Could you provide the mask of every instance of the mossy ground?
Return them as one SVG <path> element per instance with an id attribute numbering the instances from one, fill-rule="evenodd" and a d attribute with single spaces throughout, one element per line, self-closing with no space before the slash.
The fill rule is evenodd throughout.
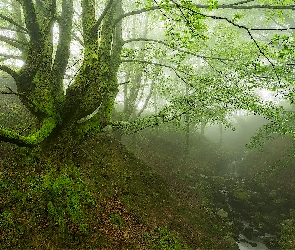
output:
<path id="1" fill-rule="evenodd" d="M 1 144 L 0 151 L 1 157 L 0 225 L 1 235 L 0 244 L 3 249 L 151 249 L 226 249 L 234 247 L 227 237 L 230 230 L 225 227 L 226 223 L 220 220 L 195 192 L 190 191 L 190 197 L 180 199 L 168 186 L 166 181 L 157 173 L 133 155 L 120 143 L 109 134 L 102 134 L 85 137 L 81 144 L 71 152 L 72 160 L 66 165 L 51 165 L 49 158 L 43 159 L 39 151 L 28 151 L 5 143 Z M 189 206 L 185 199 L 191 200 Z"/>

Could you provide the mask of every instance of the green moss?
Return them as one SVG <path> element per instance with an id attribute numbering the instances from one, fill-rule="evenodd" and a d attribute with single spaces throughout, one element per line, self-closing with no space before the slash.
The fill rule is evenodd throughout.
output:
<path id="1" fill-rule="evenodd" d="M 52 117 L 48 117 L 43 120 L 43 123 L 40 129 L 36 132 L 28 136 L 23 136 L 16 132 L 5 129 L 4 128 L 0 128 L 0 136 L 2 136 L 10 139 L 14 139 L 25 144 L 32 145 L 36 145 L 43 141 L 46 137 L 47 138 L 55 127 L 57 123 L 57 119 Z"/>
<path id="2" fill-rule="evenodd" d="M 281 249 L 295 249 L 295 220 L 293 219 L 288 219 L 283 222 L 281 226 L 281 232 L 279 242 Z"/>
<path id="3" fill-rule="evenodd" d="M 251 193 L 249 191 L 242 188 L 237 188 L 239 189 L 234 190 L 234 196 L 239 199 L 245 201 L 249 200 L 251 197 Z"/>
<path id="4" fill-rule="evenodd" d="M 122 217 L 118 214 L 112 214 L 111 213 L 110 218 L 111 223 L 115 225 L 115 226 L 119 228 L 122 228 L 126 225 Z"/>
<path id="5" fill-rule="evenodd" d="M 179 242 L 173 233 L 172 233 L 168 230 L 164 228 L 159 227 L 154 231 L 156 232 L 151 232 L 151 234 L 147 234 L 146 236 L 153 250 L 154 249 L 174 250 L 179 250 L 190 249 L 189 247 L 184 245 Z"/>
<path id="6" fill-rule="evenodd" d="M 92 195 L 81 179 L 80 172 L 76 167 L 68 166 L 60 173 L 53 170 L 37 173 L 35 168 L 24 165 L 24 172 L 6 172 L 1 175 L 0 190 L 0 233 L 0 245 L 4 248 L 12 248 L 16 249 L 23 248 L 29 248 L 30 244 L 37 244 L 31 240 L 33 235 L 40 230 L 43 230 L 43 236 L 50 235 L 50 237 L 56 237 L 68 242 L 72 242 L 71 236 L 78 237 L 89 233 L 89 228 L 88 219 L 85 213 L 86 210 L 95 205 Z M 30 171 L 25 170 L 30 167 Z"/>
<path id="7" fill-rule="evenodd" d="M 43 123 L 40 129 L 36 133 L 31 136 L 28 137 L 28 141 L 32 144 L 37 144 L 44 140 L 44 139 L 48 137 L 57 124 L 57 119 L 53 117 L 48 117 L 43 120 Z"/>
<path id="8" fill-rule="evenodd" d="M 51 77 L 51 70 L 48 65 L 51 65 L 46 62 L 44 64 L 44 68 L 41 67 L 34 77 L 32 84 L 34 87 L 33 91 L 30 92 L 28 98 L 30 102 L 29 103 L 31 104 L 31 108 L 35 109 L 35 112 L 40 112 L 47 116 L 54 116 L 56 113 L 55 100 L 51 90 L 52 86 L 53 79 Z"/>
<path id="9" fill-rule="evenodd" d="M 34 195 L 39 197 L 42 205 L 47 207 L 49 217 L 52 224 L 53 225 L 57 223 L 64 231 L 68 219 L 72 223 L 77 226 L 79 230 L 85 233 L 85 231 L 88 226 L 85 220 L 83 212 L 83 207 L 90 205 L 94 205 L 94 201 L 91 197 L 91 195 L 81 180 L 79 176 L 79 171 L 75 168 L 68 173 L 66 172 L 58 176 L 52 172 L 48 172 L 43 176 L 38 185 L 35 186 L 30 193 L 30 195 Z"/>

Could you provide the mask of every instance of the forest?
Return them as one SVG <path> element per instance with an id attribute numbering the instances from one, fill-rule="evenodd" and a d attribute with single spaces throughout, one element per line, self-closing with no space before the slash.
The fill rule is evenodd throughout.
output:
<path id="1" fill-rule="evenodd" d="M 295 69 L 295 6 L 292 0 L 24 0 L 0 0 L 0 249 L 246 249 L 295 249 L 295 143 L 295 96 L 294 91 Z"/>

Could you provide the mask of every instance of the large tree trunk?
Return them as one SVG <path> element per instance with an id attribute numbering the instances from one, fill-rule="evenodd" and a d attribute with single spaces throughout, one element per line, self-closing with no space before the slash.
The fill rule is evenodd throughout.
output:
<path id="1" fill-rule="evenodd" d="M 35 4 L 31 1 L 20 1 L 24 13 L 26 25 L 30 38 L 25 66 L 18 72 L 11 72 L 16 82 L 20 100 L 38 119 L 40 123 L 40 130 L 26 137 L 14 132 L 3 129 L 0 130 L 0 139 L 20 145 L 36 145 L 42 142 L 45 138 L 50 137 L 45 143 L 55 137 L 61 138 L 79 134 L 83 135 L 91 129 L 99 132 L 110 123 L 110 118 L 118 88 L 117 75 L 120 63 L 120 55 L 123 44 L 121 22 L 114 23 L 116 19 L 123 13 L 122 2 L 109 0 L 100 19 L 95 18 L 95 0 L 82 0 L 82 20 L 84 47 L 84 56 L 83 61 L 75 80 L 68 88 L 65 96 L 63 90 L 63 79 L 69 57 L 72 27 L 73 9 L 73 0 L 64 0 L 62 6 L 62 13 L 59 19 L 59 42 L 55 57 L 53 56 L 52 31 L 56 13 L 55 1 L 42 2 L 42 7 L 38 8 L 39 1 Z M 49 5 L 47 11 L 43 11 L 45 5 Z M 98 38 L 98 30 L 100 26 L 100 38 Z"/>
<path id="2" fill-rule="evenodd" d="M 114 101 L 118 91 L 117 74 L 120 63 L 120 55 L 123 43 L 122 36 L 121 23 L 117 24 L 115 29 L 114 20 L 122 14 L 122 5 L 121 1 L 117 1 L 111 6 L 102 23 L 100 40 L 97 36 L 98 32 L 97 27 L 93 26 L 95 22 L 95 12 L 88 6 L 93 6 L 91 2 L 86 0 L 82 2 L 83 11 L 82 15 L 84 34 L 84 60 L 74 83 L 67 89 L 64 102 L 59 112 L 60 122 L 48 137 L 41 143 L 40 148 L 43 156 L 47 157 L 59 165 L 63 162 L 71 161 L 75 148 L 79 147 L 80 142 L 87 133 L 101 133 L 104 127 L 110 123 L 111 113 L 114 105 Z"/>

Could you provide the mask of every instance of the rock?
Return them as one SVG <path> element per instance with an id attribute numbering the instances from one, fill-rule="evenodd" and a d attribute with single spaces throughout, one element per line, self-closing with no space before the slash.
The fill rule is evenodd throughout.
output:
<path id="1" fill-rule="evenodd" d="M 223 218 L 224 218 L 228 217 L 228 213 L 223 209 L 219 209 L 217 212 L 217 215 Z"/>

